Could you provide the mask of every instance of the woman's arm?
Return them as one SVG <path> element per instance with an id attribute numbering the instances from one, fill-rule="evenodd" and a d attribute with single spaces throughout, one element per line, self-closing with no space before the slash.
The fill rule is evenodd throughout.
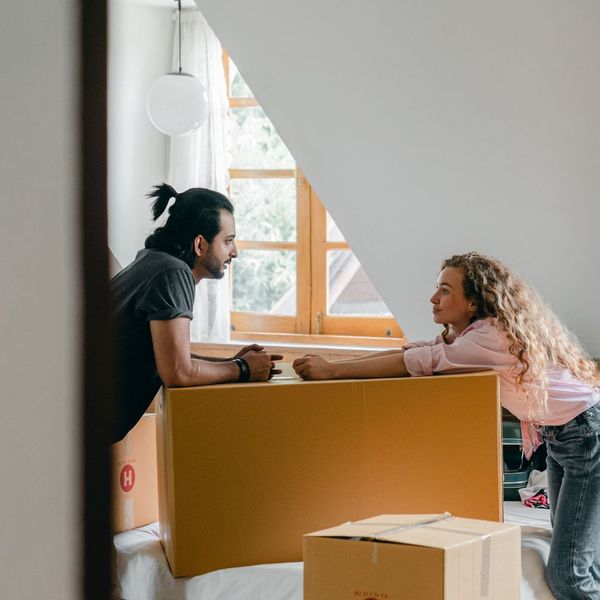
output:
<path id="1" fill-rule="evenodd" d="M 433 346 L 437 344 L 444 343 L 442 336 L 438 335 L 434 340 L 424 341 L 417 341 L 406 344 L 400 348 L 393 349 L 385 351 L 374 352 L 349 359 L 344 360 L 343 362 L 348 362 L 361 361 L 366 359 L 388 355 L 395 355 L 402 353 L 406 350 L 416 348 L 427 346 Z M 339 360 L 334 362 L 340 362 Z"/>
<path id="2" fill-rule="evenodd" d="M 335 363 L 344 362 L 354 362 L 366 360 L 371 359 L 375 357 L 379 357 L 389 355 L 393 355 L 402 354 L 404 351 L 404 349 L 397 349 L 387 350 L 385 351 L 373 352 L 355 357 L 351 358 L 334 361 L 331 361 Z"/>
<path id="3" fill-rule="evenodd" d="M 307 356 L 296 359 L 293 363 L 293 368 L 301 378 L 311 380 L 358 378 L 370 378 L 403 377 L 411 375 L 406 368 L 402 351 L 394 350 L 360 357 L 360 360 L 346 360 L 331 362 L 320 356 Z"/>

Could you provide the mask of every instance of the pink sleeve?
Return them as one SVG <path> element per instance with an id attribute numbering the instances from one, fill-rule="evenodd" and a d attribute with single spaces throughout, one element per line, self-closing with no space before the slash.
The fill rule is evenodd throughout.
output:
<path id="1" fill-rule="evenodd" d="M 443 339 L 441 335 L 438 335 L 434 340 L 424 341 L 417 341 L 407 344 L 402 348 L 405 350 L 417 348 L 425 346 L 432 346 L 443 342 Z"/>
<path id="2" fill-rule="evenodd" d="M 406 350 L 404 354 L 405 366 L 412 376 L 431 375 L 435 373 L 472 371 L 489 369 L 502 370 L 513 365 L 514 357 L 508 353 L 506 339 L 493 326 L 471 331 L 464 335 L 459 337 L 451 344 L 440 343 L 430 346 L 423 346 Z"/>

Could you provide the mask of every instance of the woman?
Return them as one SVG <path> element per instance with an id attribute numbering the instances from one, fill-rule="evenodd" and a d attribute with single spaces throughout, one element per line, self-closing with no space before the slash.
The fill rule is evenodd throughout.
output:
<path id="1" fill-rule="evenodd" d="M 416 342 L 400 349 L 366 355 L 353 360 L 330 362 L 318 356 L 307 356 L 294 361 L 294 369 L 304 379 L 355 378 L 413 376 L 492 369 L 500 375 L 501 403 L 521 420 L 525 452 L 528 458 L 543 439 L 547 446 L 550 507 L 554 533 L 548 562 L 547 577 L 550 588 L 558 599 L 600 599 L 600 375 L 594 362 L 587 358 L 579 344 L 533 290 L 499 262 L 476 252 L 451 257 L 443 262 L 436 289 L 431 299 L 434 321 L 444 326 L 442 334 L 432 342 Z"/>

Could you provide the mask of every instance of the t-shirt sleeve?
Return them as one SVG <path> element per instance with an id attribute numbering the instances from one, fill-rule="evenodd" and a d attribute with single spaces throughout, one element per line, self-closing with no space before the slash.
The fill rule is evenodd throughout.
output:
<path id="1" fill-rule="evenodd" d="M 503 368 L 511 364 L 514 359 L 507 349 L 506 342 L 497 330 L 488 329 L 487 331 L 474 331 L 462 336 L 457 337 L 451 345 L 443 342 L 433 345 L 409 349 L 404 352 L 404 359 L 407 370 L 412 376 L 430 375 L 437 373 L 462 372 Z"/>
<path id="2" fill-rule="evenodd" d="M 192 275 L 181 269 L 174 269 L 158 274 L 149 281 L 145 291 L 136 304 L 136 313 L 147 321 L 156 320 L 169 320 L 181 317 L 192 319 L 195 287 Z"/>

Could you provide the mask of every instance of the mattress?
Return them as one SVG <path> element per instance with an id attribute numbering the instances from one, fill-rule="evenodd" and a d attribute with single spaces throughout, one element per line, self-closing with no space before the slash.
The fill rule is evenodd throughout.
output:
<path id="1" fill-rule="evenodd" d="M 157 522 L 146 526 L 114 535 L 114 540 L 117 556 L 117 576 L 121 597 L 126 600 L 303 600 L 303 571 L 301 562 L 263 565 L 226 569 L 194 577 L 172 578 L 160 541 Z M 505 502 L 505 522 L 522 525 L 522 571 L 521 600 L 545 600 L 553 598 L 545 582 L 544 571 L 548 556 L 551 536 L 549 510 L 527 508 L 519 502 Z"/>
<path id="2" fill-rule="evenodd" d="M 504 521 L 521 525 L 522 543 L 522 567 L 521 596 L 522 600 L 545 600 L 554 598 L 546 583 L 545 576 L 545 568 L 547 564 L 551 538 L 550 510 L 544 509 L 528 508 L 519 501 L 504 502 Z"/>

